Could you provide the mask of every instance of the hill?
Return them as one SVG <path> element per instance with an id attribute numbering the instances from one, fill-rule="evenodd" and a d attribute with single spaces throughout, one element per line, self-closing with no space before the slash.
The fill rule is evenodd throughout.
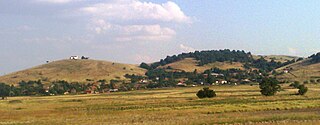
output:
<path id="1" fill-rule="evenodd" d="M 93 80 L 95 81 L 104 79 L 108 81 L 112 79 L 125 79 L 124 76 L 126 74 L 132 74 L 143 75 L 147 71 L 135 65 L 127 64 L 115 63 L 106 61 L 90 60 L 59 60 L 61 61 L 56 61 L 31 68 L 6 75 L 0 77 L 0 82 L 14 84 L 23 80 L 27 81 L 30 80 L 41 80 L 44 82 L 48 82 L 58 80 L 65 80 L 69 82 L 85 82 L 89 80 Z"/>
<path id="2" fill-rule="evenodd" d="M 298 59 L 302 57 L 293 56 L 283 55 L 253 55 L 253 56 L 254 59 L 258 59 L 262 57 L 265 59 L 269 61 L 273 60 L 277 62 L 282 62 L 282 63 L 293 60 L 294 59 Z"/>
<path id="3" fill-rule="evenodd" d="M 280 80 L 295 81 L 305 82 L 303 81 L 311 81 L 309 80 L 318 81 L 316 80 L 320 79 L 320 62 L 316 60 L 318 59 L 316 57 L 312 57 L 312 56 L 308 58 L 294 63 L 280 68 L 276 69 L 277 72 L 282 72 L 282 74 L 276 77 Z M 285 71 L 288 71 L 288 73 L 283 72 Z"/>
<path id="4" fill-rule="evenodd" d="M 223 70 L 232 69 L 239 69 L 244 70 L 244 67 L 245 63 L 241 62 L 231 62 L 233 63 L 227 61 L 221 62 L 214 62 L 206 64 L 205 64 L 201 66 L 199 64 L 200 61 L 195 59 L 196 58 L 184 58 L 184 59 L 167 64 L 163 66 L 159 66 L 158 68 L 166 68 L 170 67 L 169 69 L 181 71 L 192 72 L 196 69 L 201 72 L 213 68 L 218 68 Z M 301 57 L 292 56 L 280 55 L 252 55 L 253 59 L 257 60 L 261 58 L 262 57 L 266 60 L 270 62 L 272 60 L 276 61 L 274 62 L 279 62 L 284 63 L 288 61 L 290 61 L 294 59 L 296 60 Z"/>
<path id="5" fill-rule="evenodd" d="M 275 69 L 295 62 L 298 60 L 298 57 L 288 56 L 279 56 L 275 55 L 267 56 L 259 56 L 253 55 L 249 52 L 245 52 L 244 50 L 233 50 L 225 49 L 223 50 L 210 50 L 198 51 L 180 54 L 171 56 L 167 56 L 167 57 L 151 64 L 141 63 L 140 67 L 148 70 L 161 69 L 165 69 L 168 71 L 172 70 L 175 71 L 182 71 L 191 72 L 196 69 L 201 72 L 208 69 L 214 68 L 218 68 L 223 70 L 232 69 L 238 69 L 242 70 L 246 69 L 251 70 L 258 70 L 262 73 L 266 73 L 270 72 Z"/>
<path id="6" fill-rule="evenodd" d="M 158 68 L 167 68 L 167 70 L 175 70 L 189 72 L 193 72 L 195 69 L 200 72 L 204 72 L 206 70 L 213 68 L 218 68 L 223 70 L 232 69 L 244 69 L 243 66 L 243 64 L 239 62 L 231 62 L 233 63 L 227 62 L 217 62 L 206 64 L 202 66 L 199 66 L 198 63 L 200 62 L 193 58 L 187 58 L 174 62 L 170 63 L 163 66 L 159 66 Z M 169 67 L 171 68 L 168 68 Z"/>

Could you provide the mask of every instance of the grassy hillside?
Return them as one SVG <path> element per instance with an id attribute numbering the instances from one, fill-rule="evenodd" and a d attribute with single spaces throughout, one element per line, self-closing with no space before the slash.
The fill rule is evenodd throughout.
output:
<path id="1" fill-rule="evenodd" d="M 283 62 L 281 63 L 285 62 L 295 59 L 297 59 L 301 57 L 294 56 L 280 55 L 253 55 L 254 60 L 255 59 L 258 59 L 262 57 L 267 60 L 270 61 L 273 59 L 274 61 L 279 62 Z"/>
<path id="2" fill-rule="evenodd" d="M 202 66 L 199 66 L 199 61 L 194 59 L 195 58 L 185 58 L 185 59 L 178 61 L 162 66 L 158 67 L 161 68 L 166 68 L 169 66 L 175 70 L 179 70 L 188 72 L 192 72 L 196 69 L 200 72 L 202 72 L 208 69 L 215 68 L 223 69 L 224 70 L 233 68 L 238 69 L 244 69 L 243 65 L 244 65 L 243 63 L 239 62 L 232 62 L 234 63 L 226 62 L 217 62 L 206 64 Z M 281 62 L 283 63 L 294 59 L 298 59 L 300 57 L 281 55 L 268 55 L 264 56 L 258 55 L 259 56 L 253 55 L 254 60 L 255 59 L 258 59 L 262 57 L 267 60 L 270 61 L 273 59 L 277 62 Z"/>
<path id="3" fill-rule="evenodd" d="M 261 96 L 259 86 L 254 85 L 252 86 L 247 85 L 235 86 L 215 86 L 211 88 L 216 91 L 217 97 L 208 99 L 198 99 L 195 94 L 202 87 L 161 89 L 153 90 L 144 90 L 112 93 L 97 95 L 67 95 L 63 96 L 23 97 L 9 97 L 8 100 L 0 100 L 0 124 L 37 124 L 44 125 L 71 124 L 98 125 L 102 124 L 121 125 L 141 125 L 186 125 L 215 124 L 238 124 L 277 125 L 318 125 L 320 122 L 320 96 L 319 94 L 320 86 L 316 85 L 308 84 L 309 90 L 305 96 L 294 95 L 299 90 L 290 88 L 287 84 L 281 87 L 285 89 L 271 97 Z"/>
<path id="4" fill-rule="evenodd" d="M 41 79 L 42 81 L 47 82 L 57 80 L 65 80 L 69 82 L 84 82 L 88 79 L 97 80 L 107 79 L 105 80 L 116 79 L 124 79 L 123 75 L 127 74 L 136 74 L 143 75 L 146 71 L 142 69 L 135 65 L 115 63 L 111 62 L 104 61 L 90 60 L 59 60 L 61 61 L 56 61 L 46 64 L 42 65 L 32 68 L 2 76 L 0 78 L 0 82 L 11 83 L 9 84 L 14 84 L 22 80 L 37 80 Z"/>
<path id="5" fill-rule="evenodd" d="M 283 71 L 285 68 L 290 69 L 289 73 L 285 73 L 277 77 L 281 80 L 299 81 L 304 82 L 302 81 L 311 80 L 315 80 L 320 79 L 320 63 L 310 63 L 310 59 L 306 59 L 292 64 L 290 65 L 285 66 L 278 69 L 276 70 L 279 72 L 283 72 Z"/>
<path id="6" fill-rule="evenodd" d="M 243 69 L 243 64 L 239 62 L 232 62 L 234 63 L 226 62 L 218 62 L 206 64 L 203 66 L 198 66 L 198 61 L 192 58 L 185 58 L 185 59 L 168 64 L 164 66 L 160 66 L 159 68 L 167 68 L 169 65 L 172 69 L 177 70 L 189 72 L 193 72 L 196 68 L 198 70 L 196 71 L 202 72 L 208 69 L 215 68 L 223 69 L 224 70 L 234 68 L 239 69 Z"/>

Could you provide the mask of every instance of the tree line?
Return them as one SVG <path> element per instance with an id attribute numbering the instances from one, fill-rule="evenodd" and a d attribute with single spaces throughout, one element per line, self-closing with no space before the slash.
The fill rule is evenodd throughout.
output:
<path id="1" fill-rule="evenodd" d="M 270 61 L 268 61 L 262 57 L 258 59 L 254 59 L 251 53 L 250 52 L 246 52 L 243 50 L 233 50 L 225 49 L 223 50 L 214 50 L 198 51 L 186 53 L 178 54 L 179 55 L 168 56 L 164 59 L 162 59 L 158 62 L 153 63 L 149 65 L 149 64 L 144 63 L 144 62 L 140 64 L 140 67 L 149 70 L 153 70 L 159 67 L 159 66 L 163 66 L 174 62 L 182 60 L 186 58 L 193 58 L 198 61 L 198 66 L 202 66 L 206 64 L 217 62 L 231 62 L 229 63 L 236 62 L 240 62 L 245 64 L 245 66 L 244 67 L 248 69 L 253 68 L 257 68 L 263 72 L 269 72 L 277 68 L 293 63 L 297 61 L 296 59 L 290 60 L 286 62 L 282 63 L 283 62 L 277 62 L 273 59 Z"/>

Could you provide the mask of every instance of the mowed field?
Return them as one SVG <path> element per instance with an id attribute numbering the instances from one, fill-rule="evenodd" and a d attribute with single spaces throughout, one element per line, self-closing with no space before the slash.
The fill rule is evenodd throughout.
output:
<path id="1" fill-rule="evenodd" d="M 202 87 L 161 89 L 157 90 L 142 90 L 126 92 L 119 92 L 106 94 L 86 95 L 43 96 L 41 97 L 11 97 L 6 100 L 0 100 L 0 124 L 60 124 L 118 124 L 140 124 L 155 125 L 166 124 L 170 125 L 187 124 L 271 124 L 296 125 L 304 124 L 308 125 L 313 124 L 320 124 L 320 85 L 308 85 L 309 89 L 308 93 L 304 96 L 293 95 L 297 93 L 297 89 L 292 89 L 283 84 L 284 90 L 271 97 L 261 96 L 257 85 L 252 86 L 246 85 L 239 86 L 211 86 L 210 88 L 216 91 L 217 97 L 209 99 L 199 99 L 194 95 Z"/>

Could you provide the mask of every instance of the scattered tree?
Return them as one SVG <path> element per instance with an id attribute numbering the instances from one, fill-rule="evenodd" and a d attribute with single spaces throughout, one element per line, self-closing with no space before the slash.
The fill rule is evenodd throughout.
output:
<path id="1" fill-rule="evenodd" d="M 300 84 L 298 81 L 296 81 L 288 86 L 292 87 L 297 88 L 301 85 Z"/>
<path id="2" fill-rule="evenodd" d="M 3 83 L 0 83 L 0 95 L 2 100 L 3 100 L 7 97 L 9 96 L 10 90 L 10 86 Z"/>
<path id="3" fill-rule="evenodd" d="M 299 85 L 297 88 L 299 89 L 298 92 L 299 95 L 303 95 L 306 94 L 307 90 L 308 92 L 308 88 L 304 85 Z"/>
<path id="4" fill-rule="evenodd" d="M 216 96 L 216 94 L 214 90 L 209 89 L 209 87 L 204 87 L 203 89 L 198 91 L 196 95 L 200 98 L 211 98 Z"/>
<path id="5" fill-rule="evenodd" d="M 268 96 L 272 96 L 276 94 L 279 90 L 280 91 L 281 88 L 279 84 L 279 81 L 274 78 L 263 78 L 260 84 L 259 85 L 259 86 L 261 90 L 262 91 L 260 91 L 262 95 Z"/>

